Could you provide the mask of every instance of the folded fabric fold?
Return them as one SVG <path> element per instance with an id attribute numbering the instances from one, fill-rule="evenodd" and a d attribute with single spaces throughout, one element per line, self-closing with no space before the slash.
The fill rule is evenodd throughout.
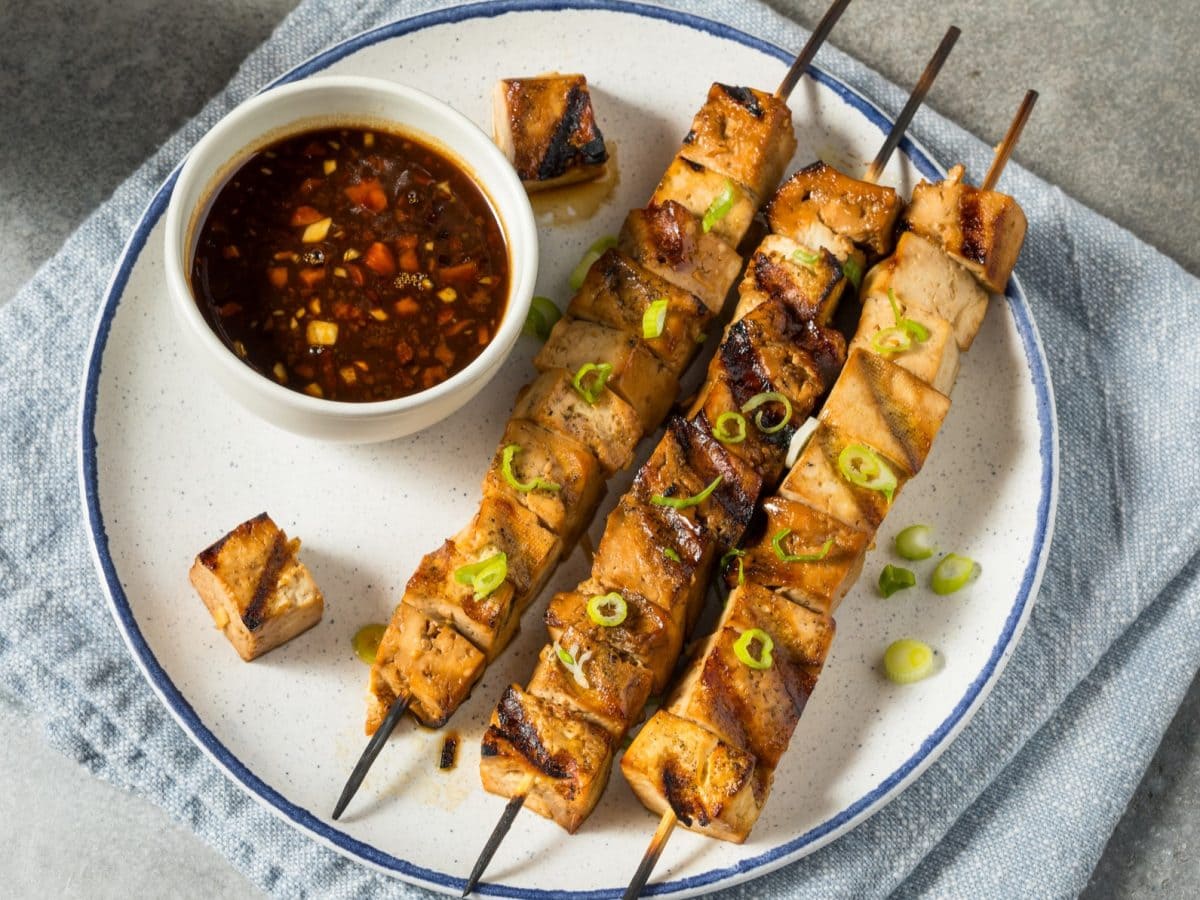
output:
<path id="1" fill-rule="evenodd" d="M 1200 285 L 1178 265 L 1016 165 L 1009 166 L 1003 188 L 1019 197 L 1029 218 L 1029 239 L 1018 270 L 1036 317 L 1052 371 L 1060 425 L 1061 485 L 1057 532 L 1039 598 L 1013 658 L 983 707 L 941 758 L 903 794 L 860 827 L 807 858 L 725 893 L 729 896 L 1063 896 L 1079 892 L 1200 664 L 1200 485 L 1191 451 L 1199 422 Z M 24 699 L 42 720 L 51 743 L 98 775 L 157 802 L 223 853 L 258 886 L 281 896 L 418 896 L 424 892 L 355 864 L 293 830 L 240 791 L 177 727 L 140 675 L 113 626 L 93 568 L 81 517 L 76 471 L 78 386 L 96 311 L 125 241 L 151 196 L 190 146 L 225 111 L 315 51 L 357 31 L 438 6 L 430 2 L 306 0 L 241 67 L 235 79 L 88 219 L 0 315 L 0 688 Z M 789 48 L 801 45 L 805 31 L 760 3 L 717 0 L 701 13 Z M 926 109 L 912 128 L 935 155 L 983 172 L 990 147 Z M 829 48 L 820 64 L 895 111 L 904 93 L 860 63 Z"/>

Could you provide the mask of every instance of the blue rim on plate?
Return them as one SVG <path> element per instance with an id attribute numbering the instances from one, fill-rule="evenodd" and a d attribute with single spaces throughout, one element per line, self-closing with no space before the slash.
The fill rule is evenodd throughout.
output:
<path id="1" fill-rule="evenodd" d="M 124 249 L 99 312 L 83 381 L 80 420 L 80 468 L 81 490 L 95 561 L 116 622 L 136 661 L 157 694 L 194 741 L 240 785 L 278 815 L 330 847 L 377 868 L 436 889 L 460 891 L 465 879 L 417 866 L 356 839 L 286 799 L 247 768 L 208 729 L 156 659 L 139 628 L 123 590 L 111 555 L 99 500 L 95 423 L 101 360 L 112 322 L 130 276 L 153 228 L 165 210 L 179 172 L 177 167 L 154 196 Z M 647 885 L 646 894 L 686 893 L 713 887 L 740 875 L 762 875 L 818 848 L 863 821 L 929 766 L 964 725 L 996 680 L 1023 629 L 1045 565 L 1053 525 L 1058 483 L 1057 423 L 1046 361 L 1026 297 L 1015 277 L 1005 290 L 1033 382 L 1040 433 L 1039 452 L 1042 465 L 1033 552 L 1027 563 L 1015 601 L 985 665 L 946 719 L 931 733 L 912 756 L 865 795 L 823 823 L 762 854 L 699 875 Z M 429 27 L 514 12 L 580 10 L 611 11 L 667 21 L 739 43 L 788 63 L 793 55 L 775 45 L 713 20 L 674 10 L 617 0 L 501 0 L 439 10 L 394 22 L 361 33 L 320 52 L 270 83 L 265 89 L 305 78 L 360 50 L 380 42 Z M 886 133 L 892 121 L 875 103 L 819 68 L 810 67 L 809 74 Z M 480 883 L 478 893 L 521 898 L 567 897 L 588 900 L 621 896 L 622 888 L 570 892 L 526 888 Z M 925 179 L 939 179 L 946 173 L 918 143 L 905 136 L 899 146 Z"/>

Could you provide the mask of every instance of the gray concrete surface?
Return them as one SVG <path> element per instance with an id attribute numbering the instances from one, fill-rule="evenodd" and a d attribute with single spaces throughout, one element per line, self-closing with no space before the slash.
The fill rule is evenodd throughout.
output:
<path id="1" fill-rule="evenodd" d="M 1023 87 L 1041 89 L 1041 102 L 1017 155 L 1021 162 L 1121 223 L 1195 272 L 1200 271 L 1200 182 L 1194 171 L 1200 145 L 1200 69 L 1192 49 L 1200 44 L 1200 24 L 1192 0 L 1164 0 L 1158 3 L 948 0 L 935 5 L 919 0 L 860 0 L 847 13 L 834 42 L 904 83 L 920 70 L 935 34 L 952 21 L 965 29 L 956 55 L 929 98 L 932 106 L 990 141 L 998 138 Z M 230 77 L 240 61 L 294 5 L 295 0 L 10 0 L 0 3 L 0 301 L 4 303 L 90 211 Z M 47 749 L 25 709 L 0 699 L 0 878 L 0 893 L 15 897 L 248 896 L 256 891 L 227 863 L 149 802 L 110 788 Z M 1192 688 L 1084 894 L 1091 900 L 1126 896 L 1194 897 L 1200 892 L 1200 680 Z M 771 0 L 810 26 L 821 13 L 822 0 Z"/>

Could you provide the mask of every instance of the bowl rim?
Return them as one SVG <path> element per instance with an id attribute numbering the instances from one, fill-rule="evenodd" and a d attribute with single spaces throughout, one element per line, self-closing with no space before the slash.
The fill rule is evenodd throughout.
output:
<path id="1" fill-rule="evenodd" d="M 491 377 L 509 354 L 523 326 L 531 302 L 538 269 L 537 227 L 527 193 L 507 158 L 482 129 L 457 109 L 421 90 L 385 78 L 322 75 L 271 88 L 244 101 L 215 123 L 189 151 L 172 191 L 165 218 L 165 279 L 173 307 L 183 320 L 190 341 L 238 384 L 264 400 L 300 414 L 360 421 L 383 419 L 436 404 Z M 346 123 L 389 125 L 426 143 L 455 163 L 484 193 L 504 234 L 509 264 L 508 290 L 504 311 L 495 335 L 477 358 L 442 382 L 403 397 L 373 401 L 345 401 L 312 396 L 279 384 L 243 362 L 217 335 L 199 308 L 182 261 L 191 255 L 196 231 L 221 182 L 266 143 L 319 126 L 323 119 L 329 124 Z M 458 150 L 431 135 L 419 124 L 384 114 L 370 116 L 340 113 L 314 101 L 314 109 L 279 127 L 263 128 L 255 122 L 263 109 L 308 94 L 315 98 L 348 90 L 385 96 L 415 105 L 424 116 L 439 118 L 463 134 L 496 170 L 485 177 Z M 250 140 L 231 140 L 231 135 L 243 127 L 256 135 Z M 196 192 L 198 201 L 185 207 L 184 196 Z M 238 145 L 232 153 L 223 150 L 229 143 Z"/>

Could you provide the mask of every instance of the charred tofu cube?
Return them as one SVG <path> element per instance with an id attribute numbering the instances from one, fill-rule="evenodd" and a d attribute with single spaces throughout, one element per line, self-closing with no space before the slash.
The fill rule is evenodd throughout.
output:
<path id="1" fill-rule="evenodd" d="M 622 592 L 631 591 L 645 597 L 660 608 L 668 611 L 685 610 L 685 626 L 689 631 L 701 611 L 710 568 L 715 556 L 716 542 L 714 535 L 680 510 L 649 505 L 639 498 L 625 495 L 609 517 L 593 562 L 593 579 Z"/>
<path id="2" fill-rule="evenodd" d="M 718 314 L 742 267 L 742 260 L 735 250 L 715 235 L 703 231 L 701 221 L 678 202 L 669 201 L 630 211 L 618 238 L 618 248 L 636 262 L 678 287 L 699 297 L 713 314 Z"/>
<path id="3" fill-rule="evenodd" d="M 766 519 L 763 535 L 747 547 L 742 562 L 746 582 L 780 591 L 792 600 L 825 615 L 831 615 L 860 574 L 865 554 L 871 542 L 869 534 L 850 527 L 804 504 L 779 497 L 770 497 L 761 505 Z M 736 584 L 736 570 L 726 574 L 731 588 Z"/>
<path id="4" fill-rule="evenodd" d="M 575 440 L 587 447 L 608 474 L 627 467 L 632 461 L 634 450 L 642 435 L 642 424 L 636 410 L 612 391 L 607 389 L 600 392 L 595 403 L 590 403 L 572 384 L 573 374 L 565 369 L 551 369 L 542 373 L 518 395 L 513 416 L 532 421 L 548 430 Z"/>
<path id="5" fill-rule="evenodd" d="M 520 608 L 512 583 L 507 580 L 485 595 L 479 595 L 469 583 L 464 584 L 454 576 L 457 570 L 481 561 L 462 552 L 452 540 L 446 540 L 438 550 L 424 556 L 407 584 L 402 601 L 435 620 L 450 623 L 491 661 L 510 641 L 517 628 Z"/>
<path id="6" fill-rule="evenodd" d="M 663 437 L 636 477 L 632 491 L 642 503 L 667 509 L 683 501 L 684 505 L 675 507 L 674 511 L 696 522 L 698 527 L 712 533 L 719 549 L 735 545 L 740 539 L 753 514 L 762 486 L 761 476 L 743 461 L 729 452 L 708 430 L 698 427 L 695 422 L 676 415 L 670 419 Z"/>
<path id="7" fill-rule="evenodd" d="M 613 755 L 609 736 L 604 730 L 567 707 L 534 696 L 513 685 L 506 689 L 495 709 L 481 744 L 480 772 L 484 790 L 507 797 L 526 793 L 524 806 L 573 833 L 594 808 L 607 783 Z"/>
<path id="8" fill-rule="evenodd" d="M 684 140 L 680 153 L 687 159 L 705 166 L 746 186 L 758 197 L 766 197 L 776 188 L 796 148 L 790 111 L 782 99 L 756 89 L 713 83 L 704 106 L 698 111 Z"/>
<path id="9" fill-rule="evenodd" d="M 527 689 L 531 695 L 565 706 L 608 732 L 615 744 L 622 740 L 626 732 L 641 716 L 653 682 L 652 673 L 607 644 L 591 641 L 581 633 L 567 628 L 558 644 L 544 646 Z"/>
<path id="10" fill-rule="evenodd" d="M 785 232 L 779 232 L 779 235 L 794 241 L 800 246 L 812 251 L 828 250 L 839 262 L 849 284 L 854 290 L 858 289 L 867 264 L 866 253 L 848 238 L 834 231 L 816 218 L 796 224 Z"/>
<path id="11" fill-rule="evenodd" d="M 872 258 L 884 257 L 891 249 L 895 227 L 904 204 L 894 188 L 862 181 L 843 174 L 830 165 L 819 161 L 800 170 L 786 180 L 768 205 L 766 212 L 772 231 L 798 239 L 815 220 L 866 250 Z"/>
<path id="12" fill-rule="evenodd" d="M 644 431 L 648 433 L 658 427 L 673 402 L 679 387 L 675 374 L 647 348 L 639 337 L 604 325 L 564 317 L 555 326 L 548 340 L 534 360 L 539 371 L 561 368 L 578 374 L 585 365 L 610 366 L 605 385 L 628 403 L 637 413 Z M 594 368 L 581 379 L 585 385 L 591 385 L 601 373 Z"/>
<path id="13" fill-rule="evenodd" d="M 430 727 L 440 727 L 467 697 L 487 664 L 486 656 L 450 625 L 437 621 L 414 607 L 403 602 L 398 605 L 381 642 L 370 675 L 366 733 L 373 734 L 386 716 L 393 702 L 401 696 L 412 697 L 409 708 L 419 721 Z"/>
<path id="14" fill-rule="evenodd" d="M 895 486 L 891 498 L 882 490 L 856 483 L 842 473 L 838 458 L 849 448 L 851 452 L 863 443 L 824 422 L 811 435 L 779 489 L 779 493 L 786 498 L 799 501 L 853 528 L 873 535 L 887 513 L 894 497 L 898 495 L 908 480 L 908 474 L 903 466 L 867 447 L 878 458 L 883 474 L 894 476 Z"/>
<path id="15" fill-rule="evenodd" d="M 494 94 L 493 123 L 495 141 L 511 162 L 528 191 L 532 192 L 596 178 L 603 175 L 608 157 L 603 136 L 597 124 L 585 75 L 552 73 L 536 77 L 503 79 L 498 82 Z"/>
<path id="16" fill-rule="evenodd" d="M 566 635 L 568 631 L 579 634 L 590 642 L 607 644 L 648 669 L 653 677 L 652 693 L 661 693 L 669 680 L 682 645 L 686 610 L 682 605 L 663 610 L 635 591 L 626 588 L 617 591 L 626 603 L 626 617 L 617 625 L 600 624 L 589 616 L 588 603 L 594 598 L 612 593 L 616 588 L 591 580 L 579 586 L 578 590 L 559 593 L 552 598 L 546 612 L 545 621 L 552 639 L 562 646 L 568 646 Z"/>
<path id="17" fill-rule="evenodd" d="M 648 349 L 678 376 L 685 370 L 704 342 L 706 328 L 714 314 L 699 298 L 649 271 L 615 249 L 609 249 L 590 267 L 582 285 L 569 304 L 566 314 L 575 318 L 606 325 L 642 339 Z M 665 315 L 661 332 L 656 338 L 645 338 L 644 318 L 651 305 L 665 300 Z"/>
<path id="18" fill-rule="evenodd" d="M 677 155 L 668 168 L 651 198 L 651 204 L 663 204 L 671 200 L 685 207 L 703 223 L 707 220 L 709 224 L 708 230 L 726 242 L 730 247 L 737 248 L 748 230 L 759 205 L 759 199 L 750 189 L 721 173 L 708 168 L 702 164 Z"/>
<path id="19" fill-rule="evenodd" d="M 993 293 L 1003 293 L 1021 250 L 1027 227 L 1026 216 L 1012 197 L 995 191 L 984 191 L 962 182 L 964 168 L 960 165 L 953 168 L 945 181 L 934 183 L 922 182 L 914 188 L 912 198 L 905 215 L 905 225 L 914 232 L 936 243 L 951 257 L 966 267 L 984 288 Z"/>
<path id="20" fill-rule="evenodd" d="M 827 325 L 835 312 L 845 285 L 842 269 L 834 256 L 827 250 L 810 250 L 783 236 L 768 235 L 751 257 L 739 288 L 739 299 L 734 318 L 739 318 L 770 298 L 781 302 L 798 321 L 810 320 Z"/>
<path id="21" fill-rule="evenodd" d="M 951 322 L 959 350 L 968 350 L 983 321 L 987 308 L 989 297 L 964 268 L 940 251 L 933 243 L 909 231 L 900 237 L 894 255 L 869 271 L 863 286 L 863 294 L 887 296 L 889 288 L 903 306 L 914 311 L 925 311 Z"/>
<path id="22" fill-rule="evenodd" d="M 731 593 L 720 622 L 665 705 L 667 712 L 701 726 L 725 742 L 753 755 L 759 764 L 774 768 L 787 748 L 790 738 L 820 673 L 834 634 L 834 622 L 826 615 L 808 610 L 761 586 L 749 582 Z M 770 641 L 770 666 L 754 668 L 740 658 L 734 646 L 740 642 L 749 660 L 765 662 L 768 648 L 757 632 L 765 633 Z M 742 636 L 751 631 L 750 640 Z"/>
<path id="23" fill-rule="evenodd" d="M 482 560 L 502 551 L 506 557 L 507 580 L 512 583 L 521 612 L 532 598 L 538 594 L 560 559 L 563 544 L 558 537 L 541 525 L 536 516 L 520 504 L 501 496 L 485 495 L 475 516 L 451 541 L 467 559 Z"/>
<path id="24" fill-rule="evenodd" d="M 605 476 L 597 460 L 583 444 L 524 419 L 511 419 L 483 482 L 483 494 L 504 497 L 520 504 L 534 514 L 544 527 L 560 537 L 564 556 L 574 547 L 579 535 L 590 523 L 605 492 Z M 515 445 L 518 449 L 511 454 L 510 471 L 515 481 L 523 486 L 536 485 L 527 490 L 514 487 L 503 475 L 505 448 Z M 536 486 L 539 478 L 543 483 L 559 485 L 557 490 Z"/>
<path id="25" fill-rule="evenodd" d="M 912 309 L 901 302 L 895 294 L 896 309 L 886 294 L 874 292 L 864 298 L 858 326 L 850 347 L 882 356 L 926 382 L 945 395 L 950 394 L 958 373 L 960 356 L 952 325 L 934 312 Z M 900 316 L 915 321 L 928 331 L 928 339 L 918 340 L 911 334 L 905 335 L 896 331 L 899 326 L 896 319 L 897 309 Z M 896 349 L 895 335 L 908 342 L 907 349 Z"/>
<path id="26" fill-rule="evenodd" d="M 750 832 L 768 796 L 773 776 L 773 769 L 756 762 L 753 755 L 728 743 L 701 726 L 660 709 L 649 719 L 636 736 L 621 760 L 622 772 L 633 791 L 647 808 L 660 815 L 671 809 L 684 827 L 708 836 L 741 844 Z"/>
<path id="27" fill-rule="evenodd" d="M 214 620 L 243 659 L 250 661 L 293 638 L 317 623 L 323 614 L 323 596 L 306 567 L 297 559 L 300 539 L 290 539 L 265 512 L 240 525 L 198 555 L 191 568 L 189 578 Z"/>
<path id="28" fill-rule="evenodd" d="M 889 360 L 862 350 L 853 350 L 820 413 L 821 420 L 899 462 L 909 477 L 920 471 L 950 405 L 950 400 L 924 381 Z"/>

